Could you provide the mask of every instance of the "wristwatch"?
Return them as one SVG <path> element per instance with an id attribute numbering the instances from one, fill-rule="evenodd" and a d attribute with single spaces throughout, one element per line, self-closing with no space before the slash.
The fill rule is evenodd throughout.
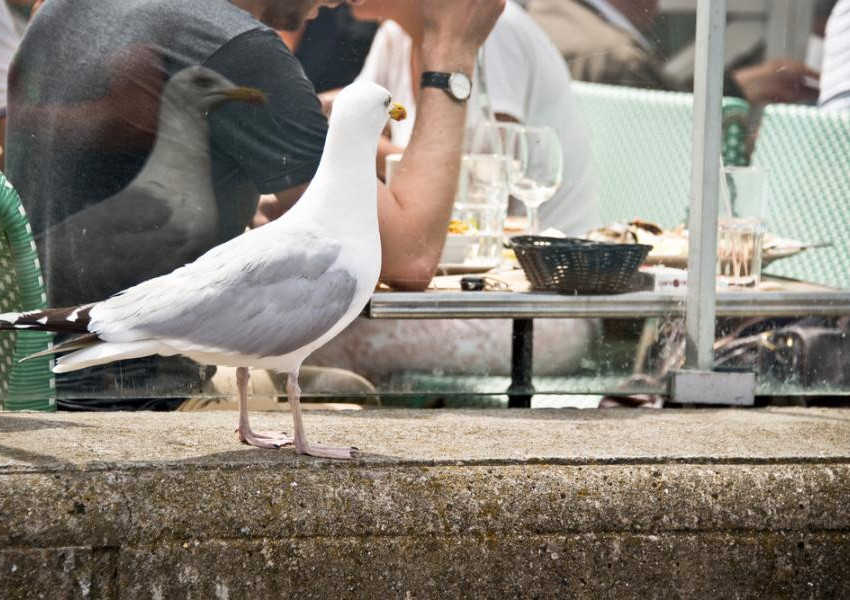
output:
<path id="1" fill-rule="evenodd" d="M 426 71 L 422 73 L 420 84 L 421 87 L 434 87 L 444 90 L 451 98 L 457 102 L 464 102 L 469 99 L 472 89 L 472 83 L 470 79 L 466 74 L 458 72 L 451 73 L 443 72 Z"/>

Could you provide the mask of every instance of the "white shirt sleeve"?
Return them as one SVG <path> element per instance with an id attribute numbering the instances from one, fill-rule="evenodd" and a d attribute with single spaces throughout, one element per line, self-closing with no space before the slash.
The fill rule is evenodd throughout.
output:
<path id="1" fill-rule="evenodd" d="M 0 2 L 0 107 L 4 107 L 7 105 L 8 75 L 11 62 L 20 40 L 14 25 L 13 19 L 5 2 Z"/>
<path id="2" fill-rule="evenodd" d="M 819 104 L 824 108 L 841 110 L 850 109 L 850 0 L 840 0 L 834 8 L 827 22 L 824 46 L 824 55 L 823 68 L 821 74 Z"/>
<path id="3" fill-rule="evenodd" d="M 362 68 L 355 81 L 367 81 L 375 83 L 386 88 L 389 87 L 389 74 L 393 49 L 392 46 L 392 36 L 386 22 L 377 31 L 369 52 Z"/>
<path id="4" fill-rule="evenodd" d="M 402 103 L 407 108 L 408 118 L 402 121 L 390 121 L 391 140 L 395 144 L 403 147 L 407 145 L 412 134 L 416 116 L 415 96 L 411 80 L 411 40 L 400 26 L 392 21 L 386 21 L 379 28 L 374 39 L 369 53 L 357 81 L 369 81 L 380 85 L 389 91 L 395 101 Z"/>
<path id="5" fill-rule="evenodd" d="M 521 122 L 526 122 L 526 95 L 530 87 L 527 79 L 532 71 L 529 62 L 533 57 L 529 56 L 522 44 L 520 38 L 507 20 L 502 16 L 484 44 L 484 61 L 485 83 L 490 103 L 494 113 L 507 115 Z"/>

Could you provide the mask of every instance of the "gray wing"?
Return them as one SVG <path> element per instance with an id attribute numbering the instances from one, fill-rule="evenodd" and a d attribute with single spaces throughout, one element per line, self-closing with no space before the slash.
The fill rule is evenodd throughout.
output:
<path id="1" fill-rule="evenodd" d="M 67 299 L 92 301 L 99 300 L 141 281 L 164 274 L 195 259 L 214 243 L 218 232 L 215 202 L 200 202 L 191 196 L 185 197 L 155 185 L 141 186 L 131 184 L 116 195 L 91 205 L 47 230 L 38 240 L 49 247 L 51 287 Z"/>
<path id="2" fill-rule="evenodd" d="M 350 308 L 357 286 L 356 275 L 334 265 L 342 250 L 339 242 L 318 231 L 289 232 L 282 236 L 270 236 L 261 228 L 213 249 L 195 262 L 168 275 L 145 282 L 92 308 L 92 330 L 108 341 L 126 341 L 154 338 L 164 339 L 182 351 L 222 352 L 266 357 L 286 354 L 315 341 L 341 319 Z"/>

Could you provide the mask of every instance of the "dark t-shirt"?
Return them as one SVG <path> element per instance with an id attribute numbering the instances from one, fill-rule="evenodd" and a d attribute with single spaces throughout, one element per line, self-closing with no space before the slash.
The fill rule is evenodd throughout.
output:
<path id="1" fill-rule="evenodd" d="M 316 18 L 307 23 L 306 29 L 295 53 L 318 93 L 342 87 L 351 83 L 361 71 L 377 30 L 377 23 L 357 20 L 352 16 L 348 5 L 342 5 L 332 9 L 323 7 Z"/>
<path id="2" fill-rule="evenodd" d="M 155 138 L 160 93 L 169 77 L 188 66 L 201 65 L 215 69 L 236 84 L 262 88 L 270 101 L 261 107 L 231 103 L 209 114 L 212 171 L 219 215 L 218 241 L 228 240 L 243 231 L 255 209 L 259 194 L 278 192 L 311 180 L 321 156 L 327 125 L 314 91 L 301 66 L 274 32 L 225 0 L 52 0 L 44 5 L 29 27 L 10 70 L 7 174 L 21 195 L 32 223 L 44 267 L 51 306 L 100 300 L 120 289 L 98 263 L 98 256 L 73 247 L 64 236 L 61 245 L 51 237 L 51 228 L 124 189 L 142 168 Z M 181 257 L 178 262 L 165 250 L 145 258 L 153 266 L 144 277 L 169 272 L 191 257 Z M 74 276 L 56 277 L 57 269 Z M 122 253 L 132 253 L 132 248 L 121 247 Z"/>

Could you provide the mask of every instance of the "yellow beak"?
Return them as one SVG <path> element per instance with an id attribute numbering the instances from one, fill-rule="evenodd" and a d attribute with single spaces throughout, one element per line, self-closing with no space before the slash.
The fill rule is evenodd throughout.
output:
<path id="1" fill-rule="evenodd" d="M 407 116 L 407 112 L 404 106 L 399 103 L 392 103 L 389 110 L 389 115 L 391 119 L 398 121 L 404 120 Z"/>
<path id="2" fill-rule="evenodd" d="M 222 93 L 229 100 L 245 102 L 251 104 L 262 104 L 266 103 L 267 99 L 264 93 L 259 89 L 247 87 L 236 87 Z"/>

